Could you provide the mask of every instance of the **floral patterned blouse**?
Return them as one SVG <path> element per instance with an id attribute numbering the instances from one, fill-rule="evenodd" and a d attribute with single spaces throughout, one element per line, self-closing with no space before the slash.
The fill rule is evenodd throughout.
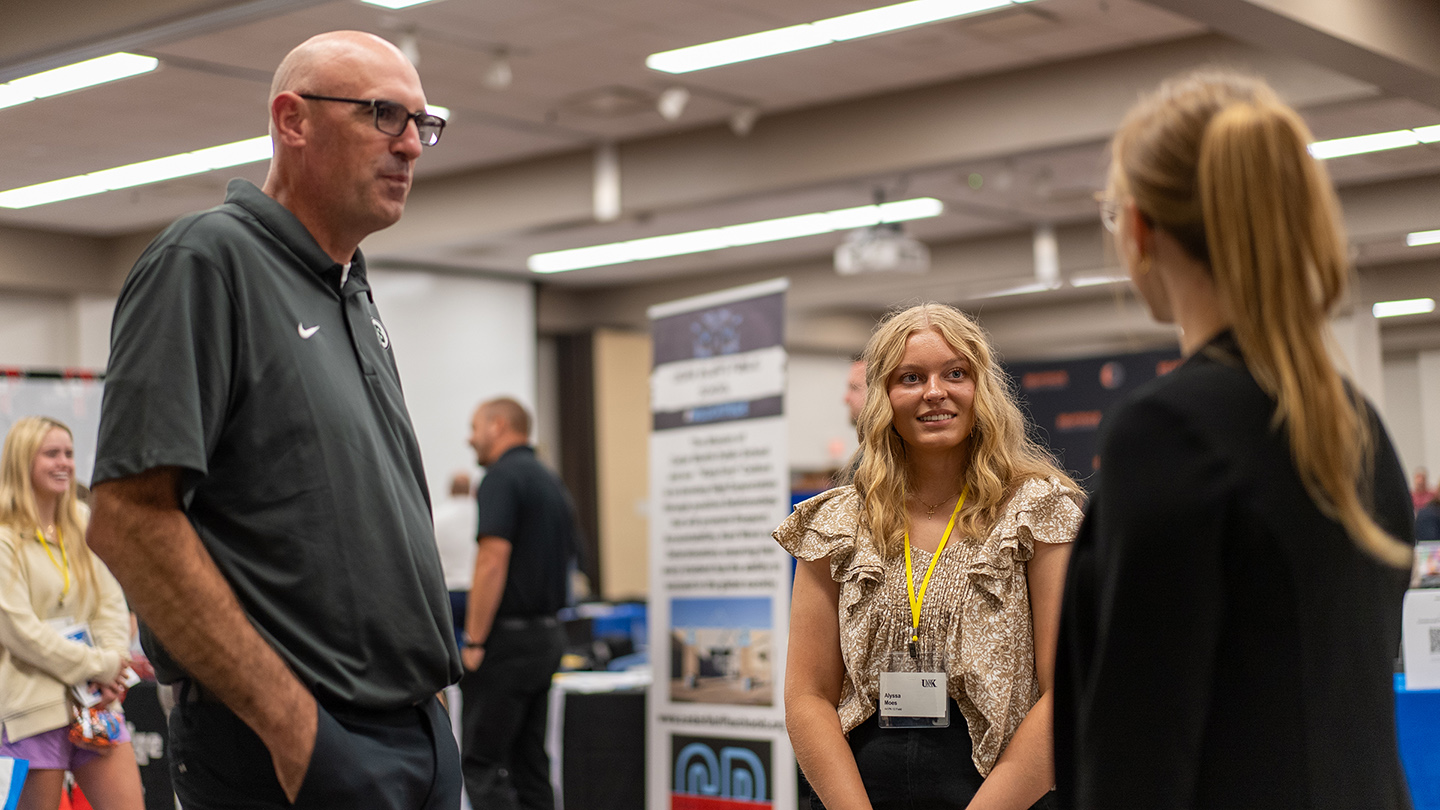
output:
<path id="1" fill-rule="evenodd" d="M 1039 695 L 1026 567 L 1033 555 L 1035 542 L 1062 543 L 1073 541 L 1081 519 L 1081 494 L 1051 478 L 1035 478 L 1019 486 L 1002 511 L 1001 517 L 984 538 L 953 537 L 944 549 L 926 591 L 920 624 L 921 644 L 928 649 L 939 645 L 945 654 L 949 691 L 965 718 L 972 741 L 974 764 L 986 776 Z M 846 673 L 837 710 L 846 735 L 876 711 L 880 672 L 891 651 L 905 651 L 910 635 L 910 612 L 906 588 L 904 554 L 884 560 L 860 520 L 861 498 L 852 485 L 830 490 L 799 504 L 773 536 L 792 555 L 809 562 L 829 556 L 832 577 L 840 586 L 838 603 L 841 650 Z M 912 565 L 917 593 L 932 554 L 912 546 Z"/>

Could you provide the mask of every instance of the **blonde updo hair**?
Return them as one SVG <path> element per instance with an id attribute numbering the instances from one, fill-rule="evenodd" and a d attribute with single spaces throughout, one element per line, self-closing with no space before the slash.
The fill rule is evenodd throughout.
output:
<path id="1" fill-rule="evenodd" d="M 1111 194 L 1130 197 L 1146 221 L 1174 237 L 1194 257 L 1208 265 L 1218 295 L 1248 369 L 1262 389 L 1276 400 L 1274 425 L 1285 430 L 1297 472 L 1318 509 L 1340 522 L 1361 549 L 1395 566 L 1409 566 L 1411 550 L 1382 530 L 1368 514 L 1358 482 L 1368 481 L 1373 445 L 1367 408 L 1334 367 L 1325 346 L 1329 313 L 1345 293 L 1350 269 L 1345 235 L 1334 190 L 1323 167 L 1307 151 L 1312 137 L 1302 119 L 1262 81 L 1227 73 L 1203 72 L 1170 80 L 1128 113 L 1112 142 Z"/>
<path id="2" fill-rule="evenodd" d="M 1063 486 L 1076 487 L 1073 481 L 1057 467 L 1049 453 L 1032 439 L 1027 430 L 1027 422 L 1011 392 L 1008 375 L 999 367 L 985 332 L 966 314 L 948 305 L 927 302 L 889 315 L 874 331 L 865 350 L 867 392 L 865 403 L 857 421 L 863 455 L 852 481 L 864 500 L 864 516 L 877 547 L 886 558 L 901 551 L 906 527 L 906 499 L 912 476 L 905 443 L 895 428 L 888 390 L 890 378 L 903 359 L 910 335 L 932 329 L 968 363 L 974 384 L 974 426 L 968 442 L 969 456 L 963 479 L 955 482 L 955 489 L 967 488 L 969 493 L 956 525 L 963 537 L 983 538 L 998 519 L 1000 510 L 1019 485 L 1032 478 L 1056 477 Z"/>

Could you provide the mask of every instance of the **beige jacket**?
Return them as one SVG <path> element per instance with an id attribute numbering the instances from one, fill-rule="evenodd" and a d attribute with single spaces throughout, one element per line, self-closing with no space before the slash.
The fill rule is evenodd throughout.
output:
<path id="1" fill-rule="evenodd" d="M 99 559 L 92 555 L 97 595 L 81 600 L 73 588 L 62 602 L 63 576 L 34 536 L 20 538 L 12 528 L 0 527 L 0 726 L 12 742 L 68 725 L 71 719 L 67 699 L 67 685 L 91 681 L 113 680 L 120 670 L 121 655 L 129 650 L 130 626 L 127 606 L 118 582 Z M 66 639 L 46 621 L 63 618 L 88 622 L 97 647 L 92 648 Z"/>

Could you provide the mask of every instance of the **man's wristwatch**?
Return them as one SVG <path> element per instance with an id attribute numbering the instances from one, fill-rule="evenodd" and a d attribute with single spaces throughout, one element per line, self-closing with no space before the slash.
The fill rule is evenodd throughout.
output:
<path id="1" fill-rule="evenodd" d="M 467 630 L 462 632 L 463 647 L 466 649 L 477 649 L 484 650 L 485 646 L 484 642 L 478 642 L 472 639 Z"/>

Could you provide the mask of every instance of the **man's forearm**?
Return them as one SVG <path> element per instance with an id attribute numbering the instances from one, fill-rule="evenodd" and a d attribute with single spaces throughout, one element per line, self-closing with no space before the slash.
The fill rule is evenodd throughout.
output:
<path id="1" fill-rule="evenodd" d="M 177 662 L 257 733 L 270 749 L 287 794 L 298 788 L 313 747 L 316 713 L 314 700 L 283 660 L 252 627 L 236 597 L 177 504 L 175 471 L 157 470 L 98 485 L 94 493 L 94 508 L 87 540 L 123 586 L 131 604 Z M 292 785 L 286 785 L 286 772 L 299 771 Z"/>
<path id="2" fill-rule="evenodd" d="M 471 639 L 481 642 L 488 638 L 504 589 L 507 575 L 510 546 L 508 542 L 497 538 L 483 538 L 477 551 L 471 591 L 468 598 L 465 630 Z"/>

